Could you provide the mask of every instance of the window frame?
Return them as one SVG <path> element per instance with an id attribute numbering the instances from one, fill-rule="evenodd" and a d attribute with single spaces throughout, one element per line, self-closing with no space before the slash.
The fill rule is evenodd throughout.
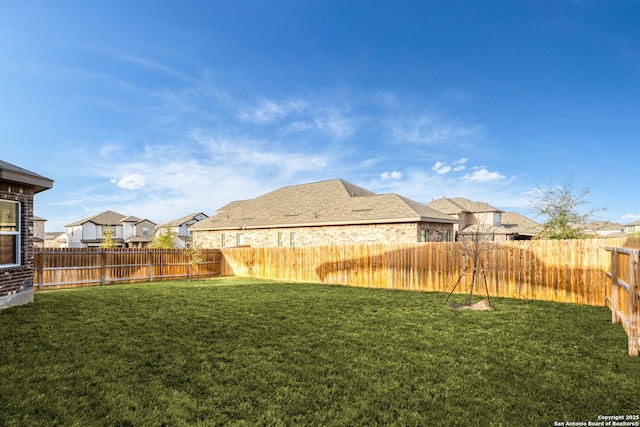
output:
<path id="1" fill-rule="evenodd" d="M 494 225 L 498 226 L 501 225 L 501 213 L 499 212 L 494 212 L 493 215 L 493 221 Z"/>
<path id="2" fill-rule="evenodd" d="M 22 239 L 21 235 L 22 229 L 22 206 L 19 201 L 15 201 L 3 199 L 0 199 L 0 204 L 11 204 L 15 206 L 15 230 L 4 230 L 3 227 L 2 220 L 0 217 L 0 236 L 13 236 L 13 259 L 14 263 L 0 263 L 0 268 L 7 268 L 20 266 L 22 262 Z"/>

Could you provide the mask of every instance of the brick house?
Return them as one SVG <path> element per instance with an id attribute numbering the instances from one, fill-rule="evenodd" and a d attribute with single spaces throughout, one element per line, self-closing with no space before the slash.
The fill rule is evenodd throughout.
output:
<path id="1" fill-rule="evenodd" d="M 283 187 L 250 200 L 234 201 L 221 208 L 216 215 L 198 222 L 190 227 L 194 241 L 205 248 L 214 248 L 248 246 L 254 247 L 332 245 L 363 243 L 396 243 L 439 242 L 449 241 L 453 235 L 453 226 L 458 220 L 436 210 L 396 194 L 377 194 L 340 179 Z"/>
<path id="2" fill-rule="evenodd" d="M 490 241 L 523 240 L 530 239 L 541 231 L 542 227 L 537 223 L 517 213 L 507 213 L 484 202 L 473 201 L 460 197 L 454 198 L 442 198 L 429 202 L 426 206 L 439 210 L 460 221 L 454 225 L 455 240 L 461 240 L 479 234 L 488 235 Z"/>
<path id="3" fill-rule="evenodd" d="M 142 219 L 132 216 L 127 216 L 110 210 L 75 222 L 65 226 L 67 230 L 67 243 L 69 248 L 94 247 L 100 247 L 104 242 L 105 234 L 111 231 L 115 244 L 119 247 L 145 247 L 152 242 L 155 236 L 156 228 L 156 224 L 146 219 Z"/>
<path id="4" fill-rule="evenodd" d="M 0 309 L 22 304 L 33 302 L 33 279 L 34 257 L 33 239 L 34 195 L 51 188 L 54 181 L 0 160 Z"/>

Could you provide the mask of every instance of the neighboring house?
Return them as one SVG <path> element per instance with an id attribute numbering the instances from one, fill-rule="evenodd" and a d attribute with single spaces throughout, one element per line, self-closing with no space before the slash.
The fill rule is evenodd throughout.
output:
<path id="1" fill-rule="evenodd" d="M 623 228 L 624 233 L 632 234 L 639 233 L 640 233 L 640 220 L 624 225 Z"/>
<path id="2" fill-rule="evenodd" d="M 51 188 L 53 184 L 52 180 L 0 160 L 0 308 L 8 307 L 33 302 L 33 282 L 34 254 L 33 240 L 34 212 L 34 195 Z"/>
<path id="3" fill-rule="evenodd" d="M 45 248 L 67 248 L 67 232 L 45 232 Z"/>
<path id="4" fill-rule="evenodd" d="M 100 247 L 104 242 L 104 237 L 106 233 L 111 232 L 113 240 L 118 247 L 145 247 L 155 238 L 156 224 L 146 219 L 140 219 L 136 217 L 123 215 L 112 211 L 106 211 L 101 213 L 70 224 L 65 226 L 67 230 L 67 244 L 69 248 L 92 247 Z"/>
<path id="5" fill-rule="evenodd" d="M 190 214 L 167 223 L 160 226 L 159 229 L 166 229 L 176 233 L 176 237 L 174 240 L 174 247 L 183 248 L 187 248 L 190 246 L 192 239 L 191 232 L 189 227 L 198 222 L 209 217 L 205 214 L 201 212 Z"/>
<path id="6" fill-rule="evenodd" d="M 45 225 L 46 219 L 44 219 L 34 215 L 33 220 L 33 242 L 34 248 L 38 248 L 41 249 L 45 247 Z"/>
<path id="7" fill-rule="evenodd" d="M 622 224 L 614 223 L 607 221 L 594 221 L 577 227 L 583 231 L 583 232 L 589 235 L 601 236 L 605 236 L 612 237 L 621 235 L 623 233 L 624 227 Z"/>
<path id="8" fill-rule="evenodd" d="M 507 213 L 486 203 L 474 201 L 460 197 L 455 198 L 443 198 L 432 201 L 427 206 L 445 213 L 451 217 L 460 221 L 454 225 L 456 240 L 463 240 L 479 234 L 490 235 L 490 240 L 495 241 L 518 240 L 529 240 L 542 229 L 534 227 L 537 223 L 521 215 L 508 212 L 507 221 L 503 221 L 502 216 Z"/>
<path id="9" fill-rule="evenodd" d="M 502 212 L 501 217 L 501 225 L 510 231 L 511 231 L 514 240 L 528 240 L 539 234 L 543 230 L 543 226 L 539 223 L 530 219 L 525 216 L 515 212 Z"/>
<path id="10" fill-rule="evenodd" d="M 193 239 L 206 248 L 249 246 L 255 247 L 329 245 L 364 243 L 413 243 L 422 241 L 437 242 L 448 241 L 452 238 L 453 226 L 458 221 L 441 212 L 396 194 L 377 194 L 340 179 L 283 187 L 253 199 L 232 202 L 221 208 L 218 213 L 191 226 Z"/>

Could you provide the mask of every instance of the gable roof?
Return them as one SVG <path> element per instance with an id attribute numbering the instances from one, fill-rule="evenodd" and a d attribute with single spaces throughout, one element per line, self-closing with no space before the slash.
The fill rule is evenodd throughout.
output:
<path id="1" fill-rule="evenodd" d="M 434 222 L 453 223 L 458 221 L 441 212 L 396 194 L 377 194 L 340 179 L 331 180 L 283 187 L 253 199 L 232 202 L 222 207 L 217 214 L 191 226 L 190 230 L 205 230 L 251 228 L 270 228 L 315 225 L 337 225 L 408 222 Z"/>
<path id="2" fill-rule="evenodd" d="M 460 197 L 454 198 L 442 198 L 431 201 L 426 205 L 450 215 L 462 213 L 474 213 L 503 212 L 503 211 L 488 204 L 483 202 L 472 201 L 468 199 Z"/>
<path id="3" fill-rule="evenodd" d="M 179 226 L 188 222 L 195 219 L 196 217 L 200 215 L 205 215 L 203 216 L 208 217 L 207 215 L 201 212 L 196 212 L 182 217 L 174 220 L 162 225 L 161 227 L 179 227 Z"/>
<path id="4" fill-rule="evenodd" d="M 44 177 L 27 170 L 11 164 L 4 161 L 0 160 L 0 179 L 2 180 L 34 186 L 34 193 L 38 193 L 45 190 L 52 188 L 53 184 L 53 180 Z"/>
<path id="5" fill-rule="evenodd" d="M 503 212 L 501 215 L 501 220 L 502 226 L 510 230 L 511 233 L 515 233 L 527 236 L 527 235 L 534 236 L 540 233 L 543 228 L 541 224 L 528 218 L 527 217 L 516 212 Z"/>
<path id="6" fill-rule="evenodd" d="M 621 231 L 625 226 L 619 223 L 615 223 L 608 221 L 591 221 L 591 222 L 584 224 L 579 225 L 579 228 L 592 231 L 611 230 Z"/>
<path id="7" fill-rule="evenodd" d="M 152 221 L 141 219 L 134 216 L 129 216 L 125 215 L 109 210 L 98 214 L 78 221 L 72 223 L 65 226 L 68 227 L 79 226 L 88 222 L 91 222 L 97 225 L 114 225 L 119 224 L 125 222 L 129 222 L 138 223 L 144 221 L 148 221 L 152 223 Z"/>
<path id="8" fill-rule="evenodd" d="M 98 225 L 113 225 L 121 222 L 121 221 L 128 216 L 109 210 L 92 216 L 72 223 L 65 226 L 66 227 L 79 226 L 83 224 L 88 222 L 92 222 Z"/>

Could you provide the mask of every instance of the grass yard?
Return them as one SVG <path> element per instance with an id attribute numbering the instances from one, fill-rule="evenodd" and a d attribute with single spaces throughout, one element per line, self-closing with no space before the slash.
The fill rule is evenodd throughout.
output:
<path id="1" fill-rule="evenodd" d="M 627 338 L 621 325 L 612 325 L 608 308 L 494 298 L 495 312 L 453 311 L 442 304 L 447 295 L 223 278 L 196 282 L 173 281 L 36 293 L 36 303 L 0 311 L 0 426 L 323 425 L 507 425 L 511 426 L 554 425 L 554 421 L 598 421 L 598 415 L 638 415 L 640 403 L 640 360 L 627 357 Z"/>

